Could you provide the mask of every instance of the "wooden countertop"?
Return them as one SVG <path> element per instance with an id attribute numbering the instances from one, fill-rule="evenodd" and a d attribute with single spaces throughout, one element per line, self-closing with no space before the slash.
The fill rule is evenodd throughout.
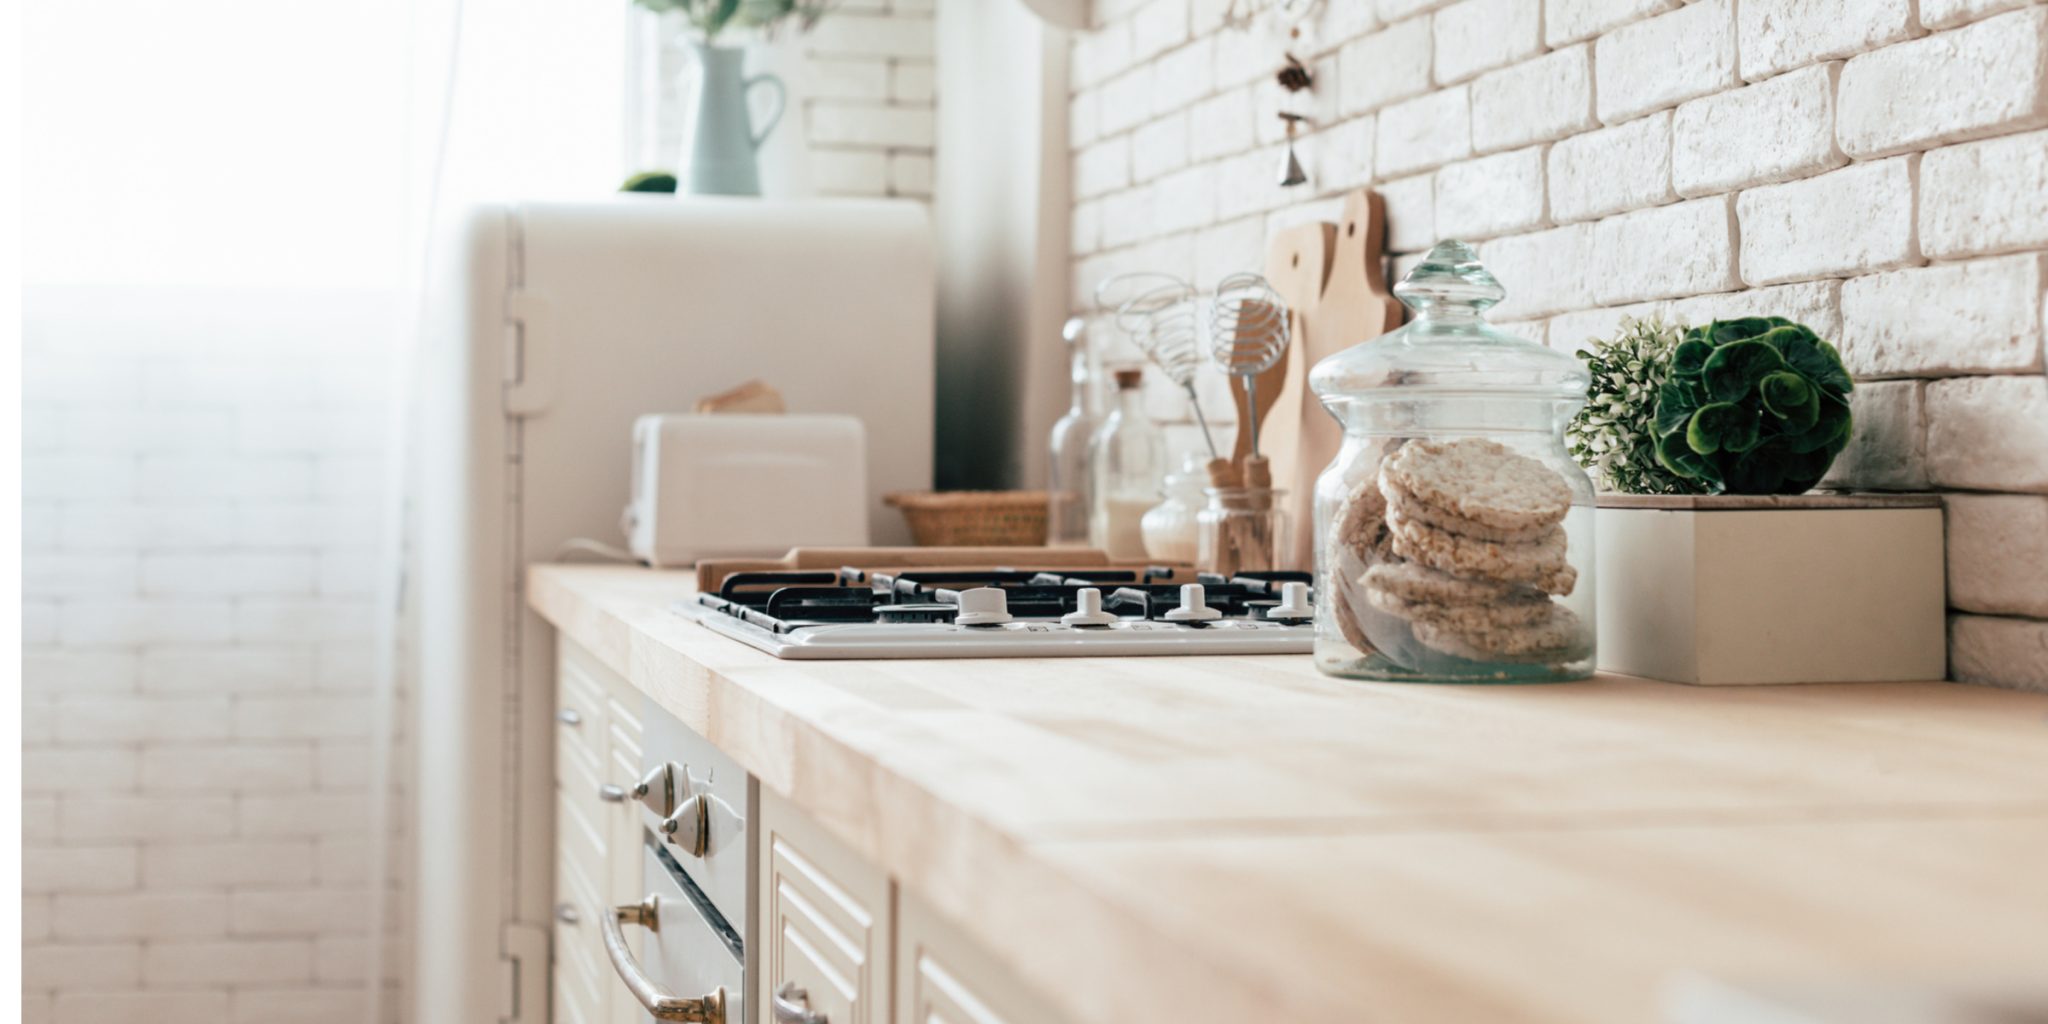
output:
<path id="1" fill-rule="evenodd" d="M 694 591 L 689 574 L 614 567 L 535 566 L 529 579 L 532 607 L 1008 962 L 1079 1024 L 1142 1021 L 1656 1020 L 1665 986 L 1692 971 L 1735 981 L 2033 977 L 2048 960 L 2048 696 L 1941 683 L 1695 688 L 1610 676 L 1575 684 L 1517 687 L 1374 684 L 1323 678 L 1303 656 L 788 663 L 724 638 L 668 610 Z"/>

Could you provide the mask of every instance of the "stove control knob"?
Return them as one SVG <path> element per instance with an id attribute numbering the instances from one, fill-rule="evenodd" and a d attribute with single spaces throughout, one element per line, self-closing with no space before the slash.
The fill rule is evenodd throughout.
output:
<path id="1" fill-rule="evenodd" d="M 709 806 L 701 794 L 684 800 L 672 815 L 661 822 L 658 828 L 668 842 L 697 858 L 704 857 L 708 849 L 710 835 Z"/>
<path id="2" fill-rule="evenodd" d="M 961 591 L 958 597 L 958 613 L 954 621 L 961 626 L 993 626 L 1009 622 L 1012 618 L 1007 609 L 1006 592 L 1000 588 L 985 587 Z"/>
<path id="3" fill-rule="evenodd" d="M 1309 584 L 1296 581 L 1282 583 L 1279 604 L 1267 610 L 1266 616 L 1268 620 L 1292 623 L 1302 622 L 1313 618 L 1314 611 L 1308 600 Z"/>
<path id="4" fill-rule="evenodd" d="M 1098 588 L 1082 588 L 1077 593 L 1077 610 L 1066 614 L 1060 619 L 1063 624 L 1076 627 L 1095 626 L 1105 626 L 1115 623 L 1119 617 L 1102 609 L 1102 594 Z"/>
<path id="5" fill-rule="evenodd" d="M 1179 606 L 1164 613 L 1163 618 L 1168 621 L 1179 622 L 1205 622 L 1221 618 L 1222 613 L 1216 609 L 1208 606 L 1205 600 L 1205 587 L 1201 584 L 1183 584 L 1180 589 L 1181 601 Z"/>

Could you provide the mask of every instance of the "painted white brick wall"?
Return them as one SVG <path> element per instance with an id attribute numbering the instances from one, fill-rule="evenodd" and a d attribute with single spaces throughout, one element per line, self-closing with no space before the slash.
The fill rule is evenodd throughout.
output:
<path id="1" fill-rule="evenodd" d="M 369 677 L 361 653 L 372 640 L 367 609 L 383 471 L 384 357 L 376 345 L 392 310 L 377 296 L 206 295 L 167 310 L 160 295 L 30 291 L 24 333 L 25 518 L 24 597 L 30 609 L 22 668 L 24 803 L 24 1020 L 68 1022 L 289 1020 L 354 1024 L 361 1017 L 363 959 L 316 971 L 323 943 L 365 944 L 361 912 L 251 924 L 245 901 L 308 892 L 360 908 L 367 896 Z M 148 331 L 126 309 L 156 310 L 166 326 Z"/>
<path id="2" fill-rule="evenodd" d="M 1495 320 L 1563 350 L 1612 332 L 1623 315 L 1659 314 L 1692 322 L 1766 312 L 1796 318 L 1837 342 L 1857 379 L 1858 437 L 1829 480 L 1845 487 L 1949 491 L 1953 677 L 2048 689 L 2048 547 L 2012 536 L 2039 528 L 2048 497 L 2048 66 L 2048 1 L 2012 0 L 1368 0 L 1324 3 L 1298 38 L 1224 27 L 1222 0 L 1104 0 L 1073 46 L 1074 302 L 1083 309 L 1096 281 L 1129 269 L 1202 275 L 1259 264 L 1273 230 L 1333 214 L 1344 190 L 1367 184 L 1383 196 L 1392 271 L 1444 236 L 1470 238 L 1510 292 Z M 1298 145 L 1311 182 L 1291 191 L 1277 188 L 1281 108 L 1313 116 Z M 1316 92 L 1289 98 L 1271 80 L 1285 46 L 1317 72 Z M 80 581 L 128 570 L 110 563 L 48 567 Z M 69 487 L 120 488 L 74 463 Z"/>

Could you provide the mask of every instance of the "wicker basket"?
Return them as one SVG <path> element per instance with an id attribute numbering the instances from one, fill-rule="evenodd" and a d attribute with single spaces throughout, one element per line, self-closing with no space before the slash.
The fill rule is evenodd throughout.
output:
<path id="1" fill-rule="evenodd" d="M 1048 526 L 1048 494 L 1044 491 L 958 491 L 950 492 L 901 492 L 885 495 L 885 502 L 903 512 L 917 546 L 1042 546 L 1046 542 Z"/>

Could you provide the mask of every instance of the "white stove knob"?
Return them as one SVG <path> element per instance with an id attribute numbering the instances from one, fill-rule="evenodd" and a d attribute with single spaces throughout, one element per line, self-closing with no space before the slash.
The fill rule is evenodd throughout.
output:
<path id="1" fill-rule="evenodd" d="M 1309 584 L 1296 581 L 1282 583 L 1279 606 L 1268 609 L 1265 616 L 1268 620 L 1287 622 L 1301 622 L 1313 618 L 1314 611 L 1308 600 Z"/>
<path id="2" fill-rule="evenodd" d="M 1168 621 L 1181 622 L 1204 622 L 1221 618 L 1222 613 L 1216 609 L 1208 606 L 1205 600 L 1205 587 L 1201 584 L 1185 584 L 1180 587 L 1181 601 L 1179 606 L 1164 613 L 1163 618 Z"/>
<path id="3" fill-rule="evenodd" d="M 1008 613 L 1006 593 L 1002 588 L 986 587 L 962 591 L 958 597 L 958 613 L 954 621 L 961 626 L 990 626 L 1003 624 L 1012 620 L 1012 616 Z"/>
<path id="4" fill-rule="evenodd" d="M 1061 619 L 1062 623 L 1071 626 L 1105 626 L 1115 623 L 1119 617 L 1103 610 L 1101 590 L 1094 588 L 1081 588 L 1077 594 L 1077 610 L 1066 614 Z"/>

